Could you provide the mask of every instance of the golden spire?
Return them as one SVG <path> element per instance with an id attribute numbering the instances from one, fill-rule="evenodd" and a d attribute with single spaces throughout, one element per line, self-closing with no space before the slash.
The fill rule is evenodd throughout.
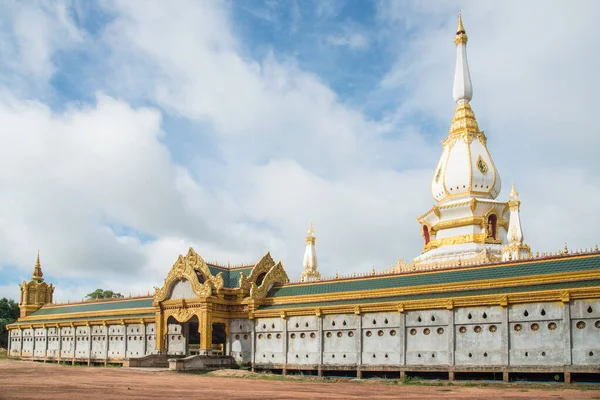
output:
<path id="1" fill-rule="evenodd" d="M 43 272 L 42 272 L 40 259 L 39 250 L 38 251 L 37 257 L 33 272 L 32 277 L 35 280 L 43 281 Z"/>
<path id="2" fill-rule="evenodd" d="M 306 238 L 305 236 L 306 242 L 306 244 L 310 244 L 314 245 L 316 240 L 314 233 L 312 222 L 309 224 L 309 228 L 308 230 Z"/>
<path id="3" fill-rule="evenodd" d="M 458 21 L 458 25 L 456 35 L 454 41 L 457 46 L 458 44 L 462 43 L 466 44 L 468 40 L 462 19 L 462 15 L 459 13 Z"/>
<path id="4" fill-rule="evenodd" d="M 518 193 L 515 188 L 514 183 L 513 181 L 511 189 L 509 196 L 512 199 L 517 199 L 518 197 Z"/>

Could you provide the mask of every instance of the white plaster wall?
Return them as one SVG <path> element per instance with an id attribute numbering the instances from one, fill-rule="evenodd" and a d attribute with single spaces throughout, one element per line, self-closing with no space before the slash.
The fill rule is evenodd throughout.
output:
<path id="1" fill-rule="evenodd" d="M 232 319 L 230 322 L 230 341 L 231 345 L 230 354 L 237 361 L 246 363 L 251 361 L 252 351 L 252 336 L 251 334 L 253 321 L 246 319 Z"/>
<path id="2" fill-rule="evenodd" d="M 189 281 L 185 280 L 177 280 L 172 286 L 170 294 L 169 299 L 179 299 L 192 298 L 196 297 L 196 296 Z"/>
<path id="3" fill-rule="evenodd" d="M 572 348 L 572 361 L 574 365 L 596 365 L 600 364 L 600 300 L 579 300 L 571 302 L 571 320 Z"/>
<path id="4" fill-rule="evenodd" d="M 546 302 L 542 303 L 533 303 L 514 305 L 509 305 L 509 321 L 510 365 L 563 365 L 565 361 L 565 343 L 564 336 L 568 327 L 564 327 L 564 314 L 567 306 L 559 302 Z"/>
<path id="5" fill-rule="evenodd" d="M 105 357 L 106 347 L 106 336 L 103 334 L 93 334 L 92 339 L 92 346 L 90 358 L 95 359 L 102 359 Z"/>
<path id="6" fill-rule="evenodd" d="M 186 343 L 185 338 L 183 332 L 183 328 L 181 324 L 168 324 L 167 347 L 167 354 L 174 355 L 181 355 L 186 354 Z"/>
<path id="7" fill-rule="evenodd" d="M 255 362 L 259 364 L 280 364 L 285 362 L 285 355 L 283 349 L 285 339 L 282 334 L 283 323 L 281 318 L 264 318 L 255 320 L 256 338 L 256 351 Z"/>

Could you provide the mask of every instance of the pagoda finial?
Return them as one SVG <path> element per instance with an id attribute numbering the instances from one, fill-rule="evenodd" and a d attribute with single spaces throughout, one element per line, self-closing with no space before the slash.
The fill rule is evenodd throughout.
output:
<path id="1" fill-rule="evenodd" d="M 467 35 L 465 33 L 461 15 L 459 15 L 459 20 L 458 29 L 454 41 L 457 47 L 457 55 L 453 89 L 453 95 L 454 99 L 457 104 L 463 103 L 467 103 L 472 99 L 473 93 L 466 52 Z"/>
<path id="2" fill-rule="evenodd" d="M 307 236 L 305 238 L 306 247 L 304 257 L 303 266 L 304 268 L 301 274 L 301 282 L 313 281 L 320 279 L 320 274 L 317 270 L 318 265 L 316 251 L 315 247 L 316 237 L 315 238 L 312 222 L 309 225 Z"/>
<path id="3" fill-rule="evenodd" d="M 462 15 L 463 14 L 459 13 L 458 20 L 458 25 L 455 38 L 454 41 L 457 46 L 462 43 L 466 44 L 468 40 L 462 19 Z"/>
<path id="4" fill-rule="evenodd" d="M 36 261 L 33 272 L 32 277 L 35 280 L 40 282 L 43 281 L 43 273 L 41 267 L 40 257 L 39 250 L 38 251 Z"/>
<path id="5" fill-rule="evenodd" d="M 518 193 L 515 188 L 514 183 L 513 181 L 511 189 L 509 196 L 512 199 L 518 199 Z"/>

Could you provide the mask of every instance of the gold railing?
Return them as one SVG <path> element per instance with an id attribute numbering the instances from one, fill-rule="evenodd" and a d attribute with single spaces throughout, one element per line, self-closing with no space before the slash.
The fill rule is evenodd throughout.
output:
<path id="1" fill-rule="evenodd" d="M 212 354 L 219 355 L 224 355 L 224 345 L 222 344 L 212 344 Z"/>

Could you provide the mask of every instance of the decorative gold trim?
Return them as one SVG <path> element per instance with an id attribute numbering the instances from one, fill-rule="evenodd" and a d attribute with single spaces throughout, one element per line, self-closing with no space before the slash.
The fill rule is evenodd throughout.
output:
<path id="1" fill-rule="evenodd" d="M 330 293 L 319 295 L 310 295 L 267 298 L 263 304 L 268 305 L 279 305 L 356 299 L 357 298 L 372 298 L 431 293 L 437 293 L 470 290 L 525 286 L 530 285 L 580 281 L 585 280 L 600 279 L 600 270 L 593 270 L 589 271 L 566 272 L 551 274 L 543 274 L 514 278 L 501 278 L 489 280 L 479 280 L 407 287 Z M 435 273 L 446 273 L 444 272 L 422 272 L 418 274 Z"/>

